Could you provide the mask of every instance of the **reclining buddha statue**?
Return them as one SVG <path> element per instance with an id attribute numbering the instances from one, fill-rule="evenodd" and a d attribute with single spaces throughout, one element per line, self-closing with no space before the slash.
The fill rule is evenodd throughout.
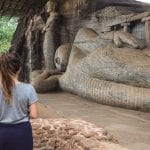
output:
<path id="1" fill-rule="evenodd" d="M 112 32 L 112 40 L 102 39 L 93 29 L 89 28 L 81 28 L 76 35 L 73 45 L 64 45 L 59 47 L 56 51 L 54 62 L 56 66 L 57 70 L 50 71 L 50 70 L 41 71 L 39 75 L 32 77 L 32 82 L 38 92 L 47 92 L 58 88 L 81 96 L 95 101 L 99 103 L 108 105 L 121 107 L 126 108 L 139 110 L 150 111 L 150 56 L 149 54 L 150 50 L 145 48 L 144 44 L 136 38 L 129 33 L 121 31 Z M 64 71 L 66 69 L 65 73 L 60 73 L 60 71 Z"/>

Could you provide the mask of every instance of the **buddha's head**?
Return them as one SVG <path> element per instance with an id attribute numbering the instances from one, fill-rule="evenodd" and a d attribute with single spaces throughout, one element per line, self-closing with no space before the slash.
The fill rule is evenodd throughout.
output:
<path id="1" fill-rule="evenodd" d="M 69 44 L 64 44 L 66 45 L 62 45 L 59 47 L 58 48 L 56 51 L 55 56 L 54 62 L 57 69 L 57 70 L 65 72 L 63 71 L 67 71 L 66 70 L 68 63 L 71 50 L 71 45 Z"/>

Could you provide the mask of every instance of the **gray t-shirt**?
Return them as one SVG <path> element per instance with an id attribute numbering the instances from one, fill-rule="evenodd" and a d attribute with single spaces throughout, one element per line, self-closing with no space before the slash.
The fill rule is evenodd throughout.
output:
<path id="1" fill-rule="evenodd" d="M 12 92 L 12 100 L 10 104 L 7 104 L 4 97 L 2 90 L 0 88 L 0 123 L 14 124 L 28 121 L 29 120 L 28 111 L 29 106 L 34 103 L 37 102 L 37 95 L 34 88 L 31 84 L 21 82 L 17 84 L 13 87 Z"/>

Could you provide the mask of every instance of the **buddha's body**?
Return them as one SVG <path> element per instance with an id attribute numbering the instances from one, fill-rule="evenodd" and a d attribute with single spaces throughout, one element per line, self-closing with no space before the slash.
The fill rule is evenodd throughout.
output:
<path id="1" fill-rule="evenodd" d="M 122 47 L 124 48 L 117 48 L 116 44 L 108 44 L 102 48 L 97 42 L 97 37 L 96 33 L 89 29 L 84 29 L 78 32 L 74 43 L 72 47 L 66 72 L 62 75 L 57 77 L 61 89 L 80 95 L 87 98 L 92 99 L 98 102 L 110 105 L 117 106 L 134 109 L 150 110 L 150 99 L 149 101 L 150 93 L 150 56 L 147 55 L 144 50 L 134 49 L 142 46 L 132 35 L 121 32 L 120 31 L 119 36 L 123 34 L 122 41 L 126 41 L 126 44 L 136 48 Z M 79 37 L 83 37 L 86 42 L 80 41 Z M 51 83 L 45 82 L 45 84 L 50 85 Z M 93 36 L 89 37 L 86 33 L 90 33 L 88 34 Z M 49 77 L 50 81 L 53 76 Z M 87 30 L 89 32 L 84 33 Z M 64 57 L 59 59 L 65 59 Z"/>

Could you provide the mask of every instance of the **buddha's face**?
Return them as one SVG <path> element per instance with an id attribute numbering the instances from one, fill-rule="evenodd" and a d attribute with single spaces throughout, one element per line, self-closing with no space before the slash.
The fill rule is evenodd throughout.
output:
<path id="1" fill-rule="evenodd" d="M 67 67 L 70 54 L 71 48 L 72 47 L 68 44 L 60 46 L 57 50 L 56 50 L 54 62 L 57 69 L 58 70 L 64 72 L 65 72 Z"/>
<path id="2" fill-rule="evenodd" d="M 56 3 L 52 1 L 48 1 L 46 5 L 46 12 L 48 13 L 52 13 L 50 12 L 55 11 Z"/>

